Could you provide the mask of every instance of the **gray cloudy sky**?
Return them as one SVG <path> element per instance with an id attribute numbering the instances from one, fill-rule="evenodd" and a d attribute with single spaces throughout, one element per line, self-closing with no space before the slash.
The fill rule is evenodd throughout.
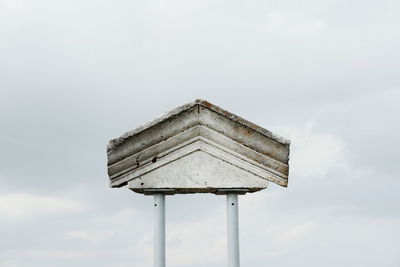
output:
<path id="1" fill-rule="evenodd" d="M 123 189 L 109 189 L 106 173 L 106 145 L 109 140 L 177 106 L 197 98 L 203 98 L 292 140 L 289 188 L 271 185 L 266 191 L 240 197 L 241 266 L 263 267 L 310 266 L 400 267 L 400 173 L 399 168 L 400 104 L 400 2 L 396 0 L 337 0 L 333 1 L 235 0 L 175 0 L 167 1 L 83 0 L 55 1 L 0 0 L 0 267 L 105 267 L 152 266 L 152 199 Z M 226 266 L 225 211 L 223 196 L 210 195 L 170 196 L 167 201 L 167 260 L 170 267 Z"/>

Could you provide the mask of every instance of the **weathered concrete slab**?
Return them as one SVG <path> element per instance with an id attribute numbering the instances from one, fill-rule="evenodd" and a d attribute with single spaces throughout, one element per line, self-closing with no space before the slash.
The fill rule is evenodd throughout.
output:
<path id="1" fill-rule="evenodd" d="M 240 168 L 212 155 L 200 150 L 197 150 L 192 153 L 187 154 L 173 161 L 168 164 L 164 164 L 150 172 L 146 172 L 129 181 L 128 185 L 134 192 L 142 193 L 144 189 L 162 188 L 171 189 L 175 189 L 176 193 L 190 193 L 209 192 L 216 193 L 218 188 L 250 188 L 252 192 L 266 188 L 268 184 L 267 179 L 261 179 L 252 173 Z"/>
<path id="2" fill-rule="evenodd" d="M 265 188 L 269 180 L 283 186 L 287 186 L 288 177 L 289 141 L 273 134 L 269 131 L 224 110 L 203 100 L 197 100 L 188 104 L 181 106 L 149 123 L 110 141 L 107 149 L 108 163 L 108 173 L 110 177 L 110 186 L 115 187 L 127 186 L 136 192 L 142 193 L 150 189 L 160 189 L 175 188 L 177 193 L 215 192 L 219 188 L 243 188 L 253 192 Z"/>

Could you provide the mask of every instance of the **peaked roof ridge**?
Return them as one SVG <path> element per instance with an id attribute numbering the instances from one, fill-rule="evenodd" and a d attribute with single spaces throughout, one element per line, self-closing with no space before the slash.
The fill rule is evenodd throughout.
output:
<path id="1" fill-rule="evenodd" d="M 290 140 L 275 134 L 268 130 L 239 116 L 232 113 L 203 99 L 197 99 L 193 102 L 207 108 L 228 118 L 234 121 L 244 125 L 280 143 L 285 144 L 290 144 Z"/>
<path id="2" fill-rule="evenodd" d="M 157 117 L 154 119 L 132 130 L 125 133 L 119 137 L 114 139 L 110 140 L 107 147 L 107 151 L 111 150 L 122 143 L 128 138 L 133 136 L 147 129 L 172 117 L 197 105 L 204 107 L 217 113 L 228 118 L 233 121 L 239 123 L 252 129 L 255 131 L 276 141 L 283 144 L 290 144 L 289 140 L 275 134 L 266 129 L 259 126 L 243 118 L 221 108 L 205 100 L 201 99 L 197 99 L 193 101 L 178 107 Z"/>

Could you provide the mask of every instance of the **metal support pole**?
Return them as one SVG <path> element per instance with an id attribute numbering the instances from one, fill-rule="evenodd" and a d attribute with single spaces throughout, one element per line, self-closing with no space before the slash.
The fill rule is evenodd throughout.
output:
<path id="1" fill-rule="evenodd" d="M 154 194 L 154 267 L 165 267 L 165 194 Z"/>
<path id="2" fill-rule="evenodd" d="M 233 193 L 228 193 L 226 198 L 227 216 L 227 231 L 228 237 L 227 235 L 228 247 L 228 267 L 240 267 L 239 243 L 239 236 L 238 213 L 238 195 Z"/>

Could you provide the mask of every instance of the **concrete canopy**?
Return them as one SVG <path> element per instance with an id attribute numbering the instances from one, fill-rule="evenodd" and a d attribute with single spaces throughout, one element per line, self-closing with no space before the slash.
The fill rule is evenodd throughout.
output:
<path id="1" fill-rule="evenodd" d="M 156 119 L 109 142 L 107 149 L 108 163 L 108 172 L 111 187 L 119 187 L 127 185 L 132 190 L 139 193 L 144 193 L 159 190 L 169 190 L 175 193 L 216 193 L 220 190 L 243 190 L 253 192 L 266 188 L 269 181 L 287 187 L 289 167 L 289 141 L 273 134 L 269 131 L 203 100 L 196 100 L 177 108 Z"/>

